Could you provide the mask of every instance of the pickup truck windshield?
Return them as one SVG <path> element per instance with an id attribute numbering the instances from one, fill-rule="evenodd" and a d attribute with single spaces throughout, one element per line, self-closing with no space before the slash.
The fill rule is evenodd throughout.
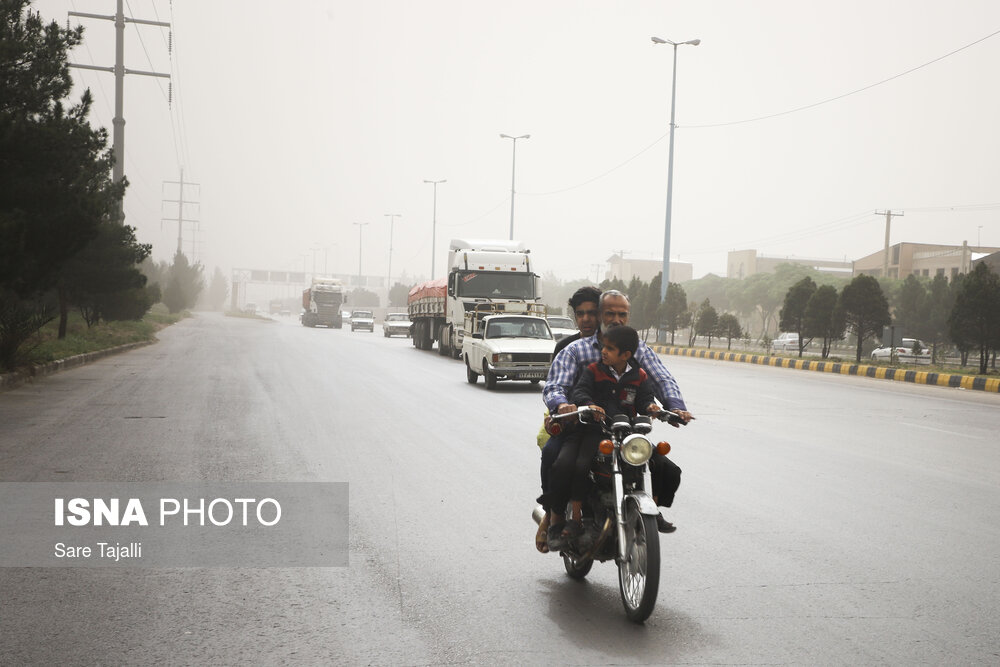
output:
<path id="1" fill-rule="evenodd" d="M 485 338 L 489 339 L 502 338 L 525 338 L 548 339 L 552 338 L 550 331 L 546 323 L 538 318 L 506 318 L 490 321 L 486 327 Z"/>
<path id="2" fill-rule="evenodd" d="M 457 284 L 457 296 L 474 298 L 515 299 L 534 299 L 534 276 L 529 273 L 471 272 L 460 272 Z"/>

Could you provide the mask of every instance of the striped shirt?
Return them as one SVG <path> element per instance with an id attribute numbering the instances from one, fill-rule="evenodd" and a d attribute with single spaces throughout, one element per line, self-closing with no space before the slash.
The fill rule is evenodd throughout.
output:
<path id="1" fill-rule="evenodd" d="M 569 403 L 568 396 L 582 371 L 590 364 L 601 361 L 601 347 L 596 333 L 589 337 L 578 340 L 569 345 L 557 354 L 552 363 L 543 390 L 543 400 L 551 413 L 555 413 L 560 404 Z M 657 398 L 668 410 L 687 410 L 677 382 L 663 364 L 657 354 L 641 340 L 635 357 L 641 368 L 645 370 L 653 384 Z"/>

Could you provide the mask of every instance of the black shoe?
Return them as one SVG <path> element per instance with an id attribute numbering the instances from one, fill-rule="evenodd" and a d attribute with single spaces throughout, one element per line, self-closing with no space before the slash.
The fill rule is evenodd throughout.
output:
<path id="1" fill-rule="evenodd" d="M 670 522 L 665 519 L 662 514 L 658 514 L 656 520 L 657 528 L 660 533 L 671 533 L 676 531 L 676 526 Z"/>
<path id="2" fill-rule="evenodd" d="M 588 553 L 592 548 L 594 544 L 594 535 L 596 534 L 596 530 L 592 528 L 593 524 L 590 522 L 585 520 L 583 526 L 583 530 L 575 539 L 574 544 L 579 552 L 583 554 Z"/>
<path id="3" fill-rule="evenodd" d="M 547 542 L 550 553 L 557 553 L 564 549 L 567 541 L 562 534 L 565 527 L 565 523 L 561 523 L 554 526 L 550 526 L 547 532 Z"/>

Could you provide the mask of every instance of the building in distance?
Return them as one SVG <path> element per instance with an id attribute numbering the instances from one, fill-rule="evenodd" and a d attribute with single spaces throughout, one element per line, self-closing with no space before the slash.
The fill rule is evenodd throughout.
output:
<path id="1" fill-rule="evenodd" d="M 607 265 L 605 278 L 609 280 L 620 279 L 627 284 L 635 277 L 644 282 L 650 282 L 654 277 L 662 272 L 663 266 L 663 259 L 634 259 L 625 257 L 623 253 L 617 253 L 606 259 Z M 669 269 L 670 273 L 669 282 L 680 283 L 692 280 L 693 276 L 693 264 L 671 260 Z"/>
<path id="2" fill-rule="evenodd" d="M 853 270 L 853 262 L 847 260 L 841 261 L 793 257 L 795 256 L 773 257 L 759 255 L 755 249 L 729 251 L 727 261 L 727 278 L 744 279 L 757 273 L 773 273 L 778 265 L 785 264 L 791 264 L 805 266 L 822 272 L 845 277 L 851 277 Z"/>

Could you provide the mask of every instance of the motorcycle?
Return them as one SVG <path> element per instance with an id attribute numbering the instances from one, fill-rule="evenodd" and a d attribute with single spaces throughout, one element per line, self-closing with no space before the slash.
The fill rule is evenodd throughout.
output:
<path id="1" fill-rule="evenodd" d="M 653 611 L 658 593 L 660 566 L 659 536 L 656 521 L 659 511 L 651 496 L 645 490 L 644 478 L 647 464 L 654 452 L 665 455 L 670 451 L 670 445 L 663 441 L 654 446 L 647 436 L 652 430 L 651 417 L 638 415 L 631 422 L 626 415 L 616 415 L 597 422 L 593 418 L 597 411 L 585 405 L 574 411 L 552 416 L 554 422 L 576 416 L 584 424 L 599 424 L 605 436 L 591 464 L 590 476 L 594 483 L 584 504 L 585 526 L 585 535 L 570 542 L 560 551 L 567 575 L 580 581 L 589 573 L 595 560 L 602 562 L 614 559 L 618 566 L 619 590 L 627 617 L 634 622 L 643 623 Z M 671 411 L 663 410 L 656 415 L 657 419 L 676 425 L 685 425 L 684 419 Z M 531 516 L 538 525 L 545 516 L 545 510 L 538 504 Z"/>

